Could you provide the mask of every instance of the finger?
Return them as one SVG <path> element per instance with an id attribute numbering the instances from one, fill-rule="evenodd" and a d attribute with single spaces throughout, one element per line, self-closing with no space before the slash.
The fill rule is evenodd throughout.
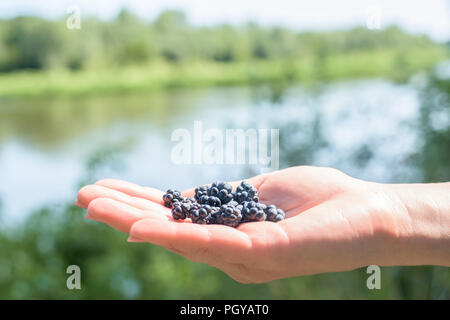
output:
<path id="1" fill-rule="evenodd" d="M 150 211 L 154 213 L 159 213 L 163 215 L 170 216 L 170 210 L 163 206 L 152 201 L 147 200 L 142 198 L 131 196 L 125 193 L 99 185 L 89 185 L 82 188 L 78 193 L 77 201 L 82 208 L 87 208 L 92 200 L 99 198 L 109 198 L 123 203 L 134 207 L 140 209 Z"/>
<path id="2" fill-rule="evenodd" d="M 149 211 L 145 211 L 128 205 L 118 201 L 108 198 L 98 198 L 92 201 L 91 201 L 88 207 L 88 212 L 86 217 L 90 219 L 105 223 L 117 230 L 128 233 L 132 225 L 137 221 L 145 218 L 150 219 L 168 220 L 169 218 L 160 214 Z"/>
<path id="3" fill-rule="evenodd" d="M 152 201 L 156 203 L 163 204 L 162 197 L 164 193 L 163 191 L 154 188 L 141 186 L 130 182 L 121 180 L 113 179 L 103 179 L 96 182 L 95 184 L 119 191 L 129 195 L 130 196 L 137 197 L 145 199 Z"/>
<path id="4" fill-rule="evenodd" d="M 206 261 L 213 258 L 221 261 L 233 263 L 251 255 L 251 244 L 250 240 L 246 234 L 237 230 L 237 229 L 221 225 L 201 225 L 190 223 L 182 223 L 171 221 L 167 221 L 147 219 L 142 219 L 134 224 L 130 230 L 130 237 L 139 239 L 177 251 L 181 254 L 188 255 L 197 261 Z"/>

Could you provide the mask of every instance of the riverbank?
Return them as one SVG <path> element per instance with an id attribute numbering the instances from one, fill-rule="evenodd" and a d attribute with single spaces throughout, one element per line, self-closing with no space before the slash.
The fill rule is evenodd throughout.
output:
<path id="1" fill-rule="evenodd" d="M 221 63 L 205 61 L 194 61 L 176 64 L 163 61 L 155 61 L 149 64 L 122 68 L 94 69 L 79 71 L 56 70 L 46 71 L 24 71 L 0 74 L 0 97 L 9 97 L 70 96 L 117 93 L 140 92 L 173 88 L 242 85 L 249 85 L 261 83 L 275 83 L 298 82 L 309 83 L 320 81 L 324 82 L 345 79 L 369 77 L 374 78 L 386 78 L 398 81 L 406 81 L 412 74 L 431 67 L 439 61 L 450 58 L 449 50 L 442 46 L 434 46 L 427 48 L 411 48 L 407 50 L 398 50 L 358 51 L 348 54 L 317 57 L 309 56 L 295 60 L 256 60 L 227 63 Z"/>

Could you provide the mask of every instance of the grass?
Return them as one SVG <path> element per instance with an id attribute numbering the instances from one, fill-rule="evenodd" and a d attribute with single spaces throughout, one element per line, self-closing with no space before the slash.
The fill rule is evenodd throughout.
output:
<path id="1" fill-rule="evenodd" d="M 346 54 L 320 57 L 308 56 L 301 59 L 283 60 L 255 60 L 246 62 L 218 63 L 207 61 L 192 61 L 173 65 L 163 61 L 156 61 L 143 66 L 131 66 L 106 69 L 76 71 L 60 70 L 34 71 L 24 71 L 0 74 L 0 97 L 69 96 L 147 91 L 171 88 L 240 85 L 248 85 L 260 83 L 295 82 L 333 81 L 346 78 L 375 77 L 389 78 L 398 81 L 405 81 L 411 75 L 419 71 L 430 67 L 442 60 L 449 58 L 449 51 L 443 47 L 436 46 L 427 48 L 416 48 L 405 50 L 360 51 Z"/>

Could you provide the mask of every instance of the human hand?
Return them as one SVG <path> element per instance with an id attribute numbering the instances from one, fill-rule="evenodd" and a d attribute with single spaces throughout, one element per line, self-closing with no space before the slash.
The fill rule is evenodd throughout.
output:
<path id="1" fill-rule="evenodd" d="M 262 175 L 246 180 L 257 187 L 261 203 L 274 204 L 286 211 L 286 219 L 277 223 L 269 222 L 258 222 L 244 223 L 235 228 L 219 225 L 200 225 L 172 220 L 171 211 L 162 204 L 163 191 L 118 180 L 106 179 L 80 189 L 76 205 L 88 209 L 87 217 L 107 224 L 116 229 L 130 234 L 129 241 L 143 241 L 162 246 L 193 261 L 206 263 L 222 270 L 235 280 L 245 283 L 259 283 L 281 278 L 318 273 L 350 270 L 367 265 L 420 264 L 424 254 L 412 255 L 408 253 L 410 241 L 416 235 L 410 212 L 394 188 L 388 185 L 367 182 L 350 177 L 335 169 L 301 166 Z M 193 196 L 193 189 L 183 192 L 183 196 Z"/>

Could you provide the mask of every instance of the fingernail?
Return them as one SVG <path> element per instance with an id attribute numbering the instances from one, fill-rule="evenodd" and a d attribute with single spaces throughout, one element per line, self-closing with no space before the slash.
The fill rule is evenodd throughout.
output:
<path id="1" fill-rule="evenodd" d="M 136 239 L 138 238 L 129 237 L 127 240 L 127 242 L 134 243 L 145 242 L 144 240 Z"/>

